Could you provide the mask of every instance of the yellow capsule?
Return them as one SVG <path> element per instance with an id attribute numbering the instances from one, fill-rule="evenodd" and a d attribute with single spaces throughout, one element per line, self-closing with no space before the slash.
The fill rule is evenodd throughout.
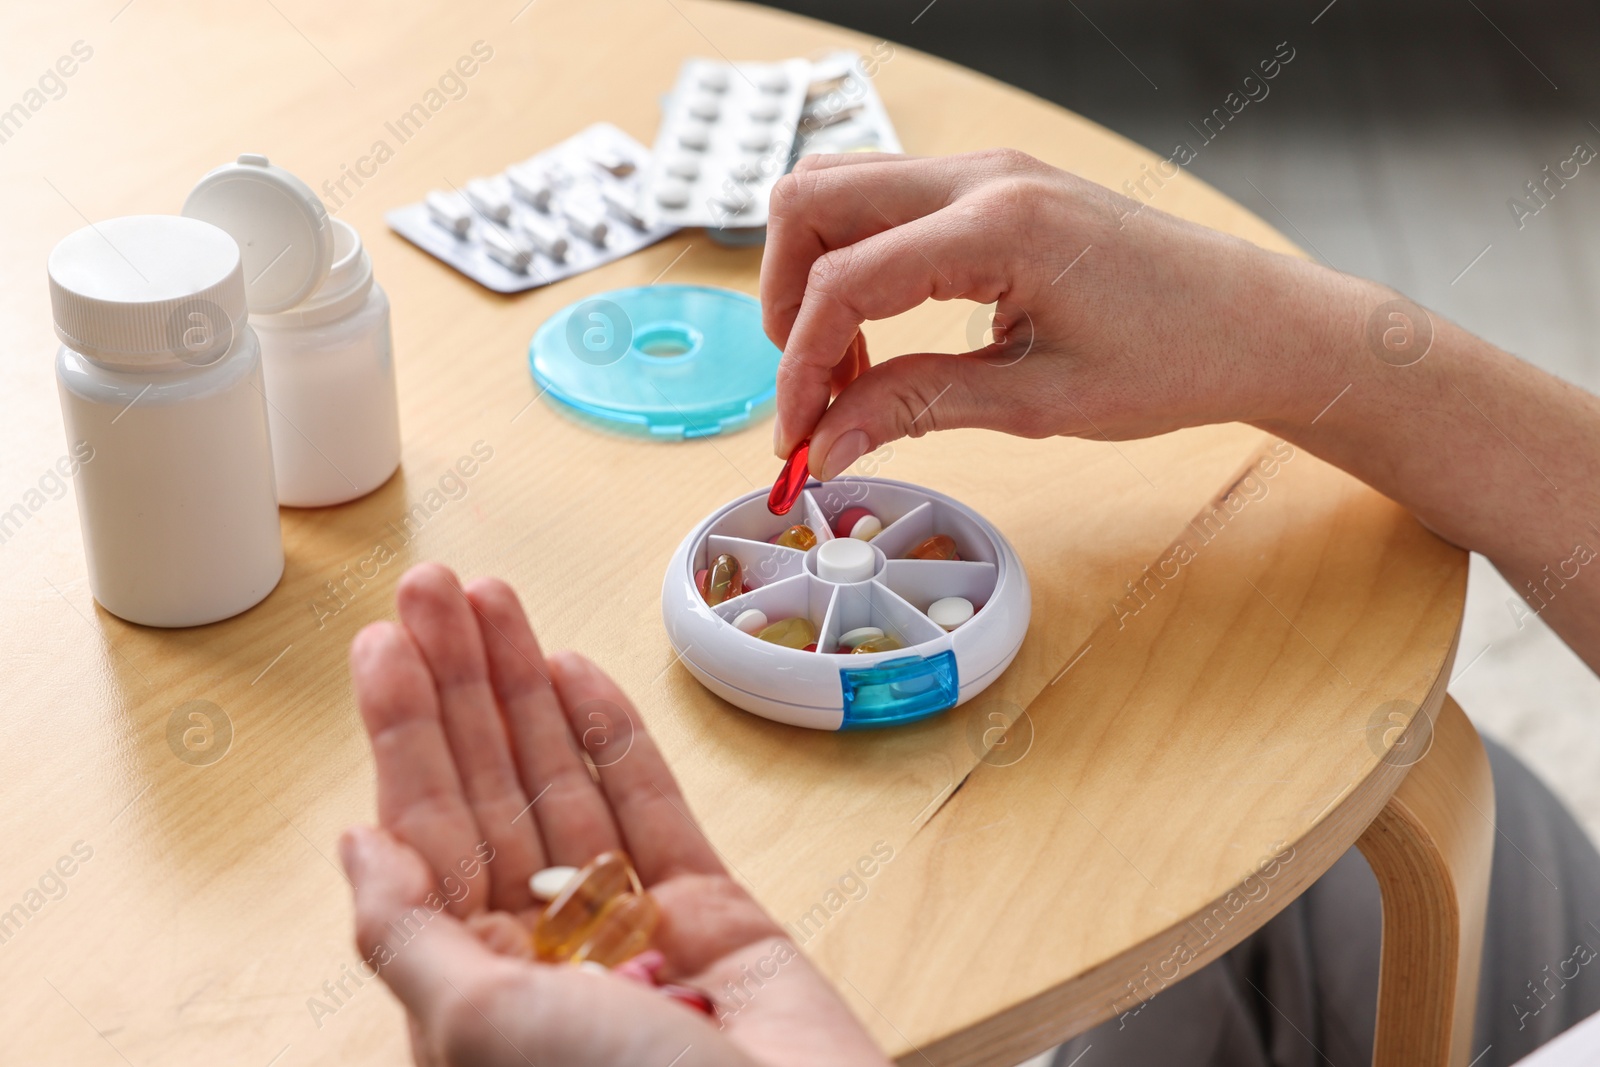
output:
<path id="1" fill-rule="evenodd" d="M 767 626 L 756 635 L 761 640 L 795 649 L 803 649 L 817 641 L 817 630 L 807 617 L 792 617 L 780 620 Z"/>
<path id="2" fill-rule="evenodd" d="M 905 647 L 895 635 L 887 633 L 880 637 L 872 638 L 861 642 L 848 650 L 852 654 L 863 654 L 899 650 Z"/>
<path id="3" fill-rule="evenodd" d="M 573 963 L 589 961 L 612 967 L 643 952 L 649 945 L 651 937 L 659 921 L 659 909 L 652 897 L 645 893 L 627 892 L 612 898 L 592 923 L 585 939 L 570 958 Z"/>
<path id="4" fill-rule="evenodd" d="M 947 535 L 939 534 L 928 538 L 910 550 L 906 558 L 923 560 L 956 561 L 960 559 L 955 541 Z"/>
<path id="5" fill-rule="evenodd" d="M 640 891 L 639 881 L 625 853 L 613 850 L 600 854 L 577 874 L 545 909 L 536 922 L 533 933 L 534 948 L 540 959 L 559 962 L 568 958 L 585 942 L 606 905 L 621 894 Z"/>
<path id="6" fill-rule="evenodd" d="M 817 542 L 816 534 L 807 525 L 798 524 L 790 527 L 773 539 L 772 543 L 802 551 L 806 551 L 815 546 Z"/>
<path id="7" fill-rule="evenodd" d="M 726 552 L 717 556 L 710 568 L 704 593 L 706 601 L 710 606 L 715 606 L 742 594 L 744 590 L 742 568 L 738 559 Z"/>

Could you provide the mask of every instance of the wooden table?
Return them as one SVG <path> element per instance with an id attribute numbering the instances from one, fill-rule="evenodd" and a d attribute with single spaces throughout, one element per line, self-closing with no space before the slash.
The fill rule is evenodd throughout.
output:
<path id="1" fill-rule="evenodd" d="M 602 118 L 649 142 L 662 94 L 685 56 L 767 59 L 874 43 L 861 35 L 752 7 L 678 0 L 329 5 L 300 0 L 218 7 L 152 0 L 13 6 L 0 39 L 8 95 L 83 42 L 93 54 L 0 145 L 6 255 L 1 263 L 0 511 L 23 505 L 0 546 L 4 683 L 2 909 L 20 904 L 0 946 L 0 1029 L 16 1062 L 94 1064 L 392 1064 L 404 1056 L 400 1011 L 376 983 L 353 983 L 348 893 L 332 855 L 338 830 L 373 815 L 372 763 L 351 701 L 344 650 L 361 624 L 390 615 L 395 578 L 420 559 L 507 577 L 521 590 L 548 647 L 580 646 L 616 675 L 640 705 L 713 840 L 741 878 L 801 939 L 885 1048 L 906 1063 L 1008 1064 L 1133 1005 L 1157 981 L 1176 980 L 1257 928 L 1361 837 L 1389 884 L 1384 1047 L 1391 1063 L 1445 1062 L 1455 992 L 1471 985 L 1491 801 L 1475 735 L 1444 697 L 1465 588 L 1465 559 L 1380 495 L 1245 426 L 1218 426 L 1141 442 L 1023 441 L 964 431 L 896 444 L 881 473 L 945 491 L 989 516 L 1015 543 L 1034 583 L 1033 625 L 1016 663 L 979 701 L 930 723 L 885 734 L 817 735 L 765 722 L 719 703 L 675 663 L 657 614 L 661 570 L 681 533 L 716 506 L 774 477 L 767 428 L 678 446 L 604 438 L 533 402 L 524 345 L 542 319 L 582 295 L 657 280 L 755 289 L 760 250 L 726 250 L 692 230 L 605 269 L 512 299 L 488 294 L 385 231 L 383 211 L 504 165 Z M 176 210 L 199 175 L 243 151 L 263 152 L 320 188 L 382 141 L 394 150 L 337 208 L 363 234 L 393 306 L 406 446 L 402 474 L 358 504 L 283 514 L 288 571 L 268 601 L 235 620 L 186 632 L 139 629 L 98 610 L 87 589 L 74 503 L 45 473 L 64 450 L 43 261 L 53 243 L 91 218 Z M 910 151 L 939 154 L 1008 143 L 1115 188 L 1151 155 L 1081 118 L 960 68 L 896 47 L 876 81 Z M 973 307 L 946 303 L 868 327 L 875 351 L 965 348 Z M 1186 175 L 1162 188 L 1155 205 L 1286 251 L 1289 242 L 1241 208 Z M 480 40 L 494 52 L 411 140 L 397 145 L 384 123 L 414 105 Z M 377 577 L 349 577 L 417 500 L 439 504 Z M 493 453 L 455 496 L 427 496 L 476 442 Z M 197 708 L 222 723 L 196 757 L 181 741 Z M 876 849 L 893 853 L 853 895 L 850 868 Z M 1412 768 L 1386 746 L 1416 750 L 1432 716 L 1434 752 Z"/>

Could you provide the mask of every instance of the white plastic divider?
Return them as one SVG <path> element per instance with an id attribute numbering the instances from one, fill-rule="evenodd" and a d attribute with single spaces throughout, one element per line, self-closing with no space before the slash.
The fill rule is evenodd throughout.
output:
<path id="1" fill-rule="evenodd" d="M 826 519 L 826 525 L 831 529 L 833 521 L 847 508 L 858 506 L 867 508 L 887 527 L 928 500 L 924 494 L 912 488 L 865 479 L 844 477 L 813 487 L 807 491 L 814 495 Z"/>
<path id="2" fill-rule="evenodd" d="M 794 511 L 784 516 L 773 515 L 767 508 L 766 498 L 762 496 L 744 502 L 732 508 L 715 522 L 706 533 L 712 536 L 716 535 L 739 538 L 765 543 L 798 522 L 810 526 L 819 519 Z M 824 535 L 813 526 L 820 539 Z"/>
<path id="3" fill-rule="evenodd" d="M 809 618 L 820 634 L 826 621 L 834 587 L 807 572 L 752 590 L 713 608 L 714 613 L 730 624 L 737 615 L 751 608 L 760 609 L 767 617 L 769 625 L 787 618 L 803 616 Z"/>
<path id="4" fill-rule="evenodd" d="M 837 594 L 818 643 L 819 650 L 825 652 L 837 648 L 839 636 L 862 626 L 875 626 L 895 636 L 908 648 L 944 636 L 944 632 L 924 614 L 885 585 L 873 582 L 837 587 Z"/>
<path id="5" fill-rule="evenodd" d="M 744 574 L 744 583 L 748 589 L 768 585 L 803 572 L 805 568 L 805 552 L 765 542 L 713 534 L 707 540 L 696 569 L 707 567 L 720 554 L 729 553 L 739 560 Z"/>
<path id="6" fill-rule="evenodd" d="M 819 544 L 834 538 L 829 518 L 811 490 L 802 491 L 802 498 L 806 525 L 816 534 Z"/>
<path id="7" fill-rule="evenodd" d="M 877 579 L 922 612 L 926 612 L 930 604 L 942 598 L 955 596 L 967 599 L 980 611 L 993 593 L 997 582 L 998 570 L 994 564 L 980 561 L 941 561 L 890 559 Z"/>
<path id="8" fill-rule="evenodd" d="M 996 547 L 991 539 L 971 517 L 941 501 L 932 500 L 908 513 L 873 539 L 889 559 L 898 559 L 929 537 L 939 534 L 949 535 L 955 541 L 962 561 L 983 562 L 995 565 L 998 559 Z"/>

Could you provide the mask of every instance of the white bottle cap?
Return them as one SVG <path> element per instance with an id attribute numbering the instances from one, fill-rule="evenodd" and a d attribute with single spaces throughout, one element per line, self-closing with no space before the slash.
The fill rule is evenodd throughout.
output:
<path id="1" fill-rule="evenodd" d="M 876 558 L 874 550 L 867 542 L 851 538 L 836 538 L 822 543 L 817 549 L 816 564 L 816 575 L 826 581 L 843 584 L 864 581 L 872 577 L 876 567 Z"/>
<path id="2" fill-rule="evenodd" d="M 199 181 L 184 203 L 182 214 L 217 225 L 233 237 L 241 250 L 249 310 L 253 313 L 272 314 L 296 306 L 312 294 L 327 276 L 333 260 L 334 234 L 327 212 L 318 195 L 290 172 L 270 164 L 264 155 L 242 154 L 236 162 L 213 169 Z"/>
<path id="3" fill-rule="evenodd" d="M 59 242 L 48 257 L 48 273 L 56 334 L 70 348 L 102 363 L 125 367 L 146 367 L 183 362 L 203 367 L 224 355 L 246 322 L 245 290 L 238 245 L 227 233 L 205 222 L 177 216 L 144 215 L 113 218 L 78 230 Z"/>

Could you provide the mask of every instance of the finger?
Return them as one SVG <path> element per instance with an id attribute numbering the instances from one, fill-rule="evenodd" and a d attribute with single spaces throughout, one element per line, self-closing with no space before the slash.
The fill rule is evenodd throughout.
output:
<path id="1" fill-rule="evenodd" d="M 811 267 L 803 300 L 778 368 L 777 451 L 782 456 L 814 430 L 829 402 L 835 366 L 844 358 L 862 322 L 896 316 L 930 299 L 968 298 L 983 304 L 995 301 L 1007 291 L 1015 250 L 995 246 L 1000 239 L 974 219 L 971 208 L 953 207 L 821 256 Z M 812 473 L 821 472 L 823 453 L 812 440 Z"/>
<path id="2" fill-rule="evenodd" d="M 653 740 L 649 736 L 630 701 L 605 673 L 580 654 L 564 652 L 551 656 L 552 678 L 574 732 L 594 728 L 593 709 L 600 708 L 613 720 L 613 737 L 606 743 L 614 745 L 623 729 L 629 746 L 624 751 L 608 750 L 596 763 L 602 787 L 629 855 L 642 880 L 648 885 L 681 873 L 722 873 L 723 867 L 688 807 Z"/>
<path id="3" fill-rule="evenodd" d="M 401 578 L 396 595 L 400 616 L 429 666 L 438 697 L 444 732 L 482 841 L 491 849 L 489 908 L 514 911 L 532 902 L 527 879 L 541 866 L 536 831 L 523 815 L 528 803 L 510 753 L 509 739 L 490 685 L 486 655 L 474 609 L 449 570 L 437 564 L 421 564 Z"/>
<path id="4" fill-rule="evenodd" d="M 352 826 L 340 839 L 340 857 L 353 887 L 357 946 L 363 959 L 371 965 L 426 1031 L 439 1009 L 496 968 L 510 963 L 492 952 L 446 910 L 433 886 L 427 862 L 417 851 L 382 830 Z"/>
<path id="5" fill-rule="evenodd" d="M 948 204 L 962 185 L 961 173 L 947 160 L 908 160 L 897 156 L 853 163 L 846 157 L 804 157 L 774 188 L 770 198 L 767 239 L 763 255 L 759 288 L 765 333 L 780 347 L 785 347 L 803 298 L 813 262 L 828 251 L 848 245 L 930 213 Z"/>
<path id="6" fill-rule="evenodd" d="M 479 616 L 494 692 L 501 706 L 531 809 L 523 818 L 538 830 L 546 865 L 582 866 L 602 851 L 620 846 L 621 840 L 605 800 L 591 774 L 566 719 L 547 664 L 514 591 L 502 581 L 481 578 L 468 584 L 466 591 Z"/>
<path id="7" fill-rule="evenodd" d="M 460 882 L 458 863 L 472 855 L 480 838 L 443 731 L 437 698 L 426 663 L 407 630 L 392 623 L 377 623 L 363 629 L 353 642 L 350 654 L 352 678 L 358 706 L 371 742 L 377 775 L 378 811 L 381 825 L 414 847 L 430 863 L 437 879 L 470 890 L 464 894 L 451 893 L 453 909 L 460 913 L 481 905 L 488 894 L 488 876 L 481 870 Z"/>

